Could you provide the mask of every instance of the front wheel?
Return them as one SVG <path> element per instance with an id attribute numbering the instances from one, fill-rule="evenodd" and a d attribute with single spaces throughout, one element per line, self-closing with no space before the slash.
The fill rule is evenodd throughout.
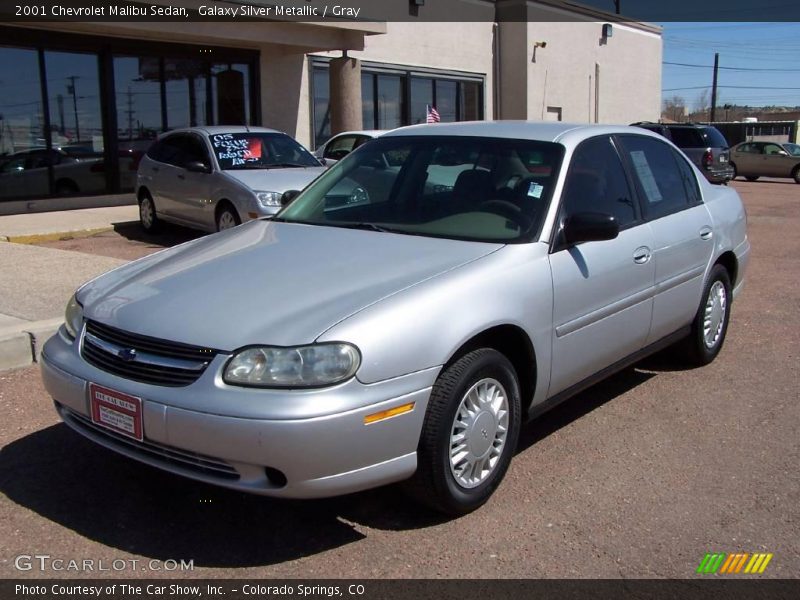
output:
<path id="1" fill-rule="evenodd" d="M 685 341 L 685 355 L 691 365 L 702 366 L 711 363 L 719 353 L 725 340 L 731 309 L 731 284 L 728 272 L 722 265 L 717 264 L 712 269 L 704 289 L 701 303 L 694 320 L 689 337 Z"/>
<path id="2" fill-rule="evenodd" d="M 221 231 L 229 229 L 241 224 L 241 220 L 234 208 L 226 203 L 218 210 L 216 222 L 217 231 Z"/>
<path id="3" fill-rule="evenodd" d="M 491 348 L 482 348 L 466 354 L 442 372 L 433 387 L 418 448 L 418 470 L 405 487 L 416 499 L 442 512 L 452 515 L 460 515 L 473 511 L 486 502 L 500 484 L 508 468 L 519 437 L 521 405 L 519 384 L 515 368 L 504 355 Z"/>
<path id="4" fill-rule="evenodd" d="M 731 181 L 735 180 L 738 175 L 737 167 L 736 167 L 735 163 L 731 162 L 730 165 L 733 171 L 731 177 Z"/>
<path id="5" fill-rule="evenodd" d="M 759 176 L 745 176 L 745 179 L 748 181 L 753 182 L 758 180 L 759 178 Z"/>

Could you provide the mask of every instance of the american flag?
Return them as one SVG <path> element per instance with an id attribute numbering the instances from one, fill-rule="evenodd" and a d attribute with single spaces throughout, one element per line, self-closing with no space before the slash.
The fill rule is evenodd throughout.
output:
<path id="1" fill-rule="evenodd" d="M 426 105 L 427 112 L 426 123 L 436 123 L 440 122 L 440 116 L 437 110 L 432 106 Z"/>

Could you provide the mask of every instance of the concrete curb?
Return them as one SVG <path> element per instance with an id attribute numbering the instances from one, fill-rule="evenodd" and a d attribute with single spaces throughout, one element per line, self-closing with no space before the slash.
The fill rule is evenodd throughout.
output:
<path id="1" fill-rule="evenodd" d="M 52 232 L 34 234 L 11 236 L 0 236 L 0 241 L 24 244 L 33 244 L 64 239 L 69 239 L 89 237 L 101 233 L 114 230 L 114 225 L 100 227 L 74 231 Z M 137 222 L 135 221 L 126 222 L 116 223 L 115 225 L 126 225 Z"/>
<path id="2" fill-rule="evenodd" d="M 55 334 L 63 321 L 62 317 L 52 319 L 29 322 L 19 326 L 0 330 L 0 372 L 8 370 L 27 366 L 38 361 L 41 354 L 41 349 L 48 338 Z"/>

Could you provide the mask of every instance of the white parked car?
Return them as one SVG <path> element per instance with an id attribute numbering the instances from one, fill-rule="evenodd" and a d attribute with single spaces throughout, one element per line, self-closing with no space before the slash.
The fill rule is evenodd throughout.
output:
<path id="1" fill-rule="evenodd" d="M 371 139 L 377 138 L 389 130 L 363 130 L 361 131 L 350 131 L 341 133 L 332 137 L 324 144 L 315 150 L 314 154 L 318 159 L 323 160 L 326 166 L 331 166 L 343 158 L 348 154 Z"/>
<path id="2" fill-rule="evenodd" d="M 320 161 L 300 144 L 285 133 L 261 127 L 214 126 L 175 130 L 164 135 L 147 151 L 139 166 L 136 186 L 142 227 L 147 231 L 155 230 L 163 220 L 206 231 L 217 231 L 230 228 L 248 220 L 272 215 L 280 209 L 284 192 L 303 188 L 325 170 Z"/>

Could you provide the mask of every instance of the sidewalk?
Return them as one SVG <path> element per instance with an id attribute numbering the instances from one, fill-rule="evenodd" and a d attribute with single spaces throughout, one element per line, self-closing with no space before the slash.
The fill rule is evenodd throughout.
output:
<path id="1" fill-rule="evenodd" d="M 125 262 L 119 259 L 29 245 L 34 242 L 88 235 L 112 229 L 114 224 L 138 220 L 137 206 L 123 206 L 44 213 L 0 216 L 0 371 L 30 364 L 36 360 L 43 344 L 58 328 L 62 322 L 66 302 L 78 286 L 90 279 Z"/>

